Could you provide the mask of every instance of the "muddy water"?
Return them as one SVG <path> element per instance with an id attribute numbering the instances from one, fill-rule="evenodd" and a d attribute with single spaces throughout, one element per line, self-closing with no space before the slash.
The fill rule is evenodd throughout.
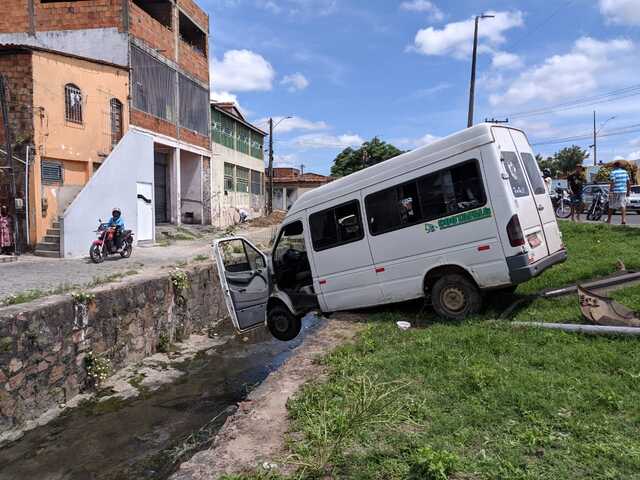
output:
<path id="1" fill-rule="evenodd" d="M 296 340 L 286 343 L 275 340 L 266 332 L 253 333 L 247 343 L 238 337 L 182 365 L 187 374 L 175 383 L 132 400 L 91 404 L 72 410 L 48 425 L 29 432 L 20 440 L 0 450 L 0 480 L 158 480 L 168 478 L 179 462 L 185 460 L 196 451 L 178 456 L 183 446 L 194 438 L 193 433 L 197 432 L 200 441 L 217 431 L 242 399 L 273 370 L 279 367 L 302 341 L 305 335 L 317 328 L 319 320 L 309 315 L 305 320 L 303 333 Z M 206 442 L 199 445 L 200 450 L 208 446 Z"/>

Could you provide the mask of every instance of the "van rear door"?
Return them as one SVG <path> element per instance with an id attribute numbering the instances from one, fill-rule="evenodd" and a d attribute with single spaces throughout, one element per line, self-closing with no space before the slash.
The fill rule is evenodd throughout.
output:
<path id="1" fill-rule="evenodd" d="M 549 253 L 555 253 L 562 248 L 562 240 L 551 200 L 545 187 L 543 179 L 531 147 L 524 133 L 518 130 L 511 129 L 509 131 L 525 169 L 536 203 L 537 210 L 542 224 L 545 238 Z"/>
<path id="2" fill-rule="evenodd" d="M 508 185 L 514 198 L 519 222 L 523 232 L 528 251 L 529 263 L 533 263 L 549 255 L 550 252 L 548 248 L 542 223 L 538 210 L 538 204 L 527 177 L 522 163 L 519 158 L 515 144 L 507 128 L 494 126 L 493 130 L 497 145 L 500 151 L 502 167 L 508 179 Z"/>

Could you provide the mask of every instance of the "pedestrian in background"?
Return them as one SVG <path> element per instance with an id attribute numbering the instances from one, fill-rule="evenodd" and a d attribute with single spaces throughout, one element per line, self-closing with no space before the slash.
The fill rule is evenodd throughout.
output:
<path id="1" fill-rule="evenodd" d="M 0 253 L 5 254 L 11 254 L 13 245 L 13 238 L 11 224 L 12 224 L 12 220 L 8 213 L 8 208 L 3 204 L 0 208 Z"/>
<path id="2" fill-rule="evenodd" d="M 609 206 L 607 223 L 610 225 L 614 211 L 619 209 L 621 212 L 621 224 L 626 225 L 626 211 L 627 197 L 629 196 L 631 184 L 629 175 L 622 162 L 616 161 L 613 165 L 613 169 L 610 175 Z"/>
<path id="3" fill-rule="evenodd" d="M 577 165 L 575 171 L 567 177 L 567 180 L 570 193 L 571 211 L 571 221 L 580 221 L 580 215 L 583 208 L 583 188 L 586 181 L 584 171 L 584 167 L 581 165 Z"/>

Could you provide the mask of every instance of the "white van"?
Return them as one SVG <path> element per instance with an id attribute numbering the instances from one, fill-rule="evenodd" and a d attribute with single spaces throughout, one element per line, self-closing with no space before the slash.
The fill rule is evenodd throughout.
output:
<path id="1" fill-rule="evenodd" d="M 245 331 L 266 323 L 275 337 L 285 340 L 295 337 L 300 329 L 300 318 L 312 309 L 327 313 L 427 297 L 440 317 L 459 319 L 479 311 L 485 290 L 512 289 L 567 257 L 549 196 L 526 135 L 518 129 L 488 124 L 479 124 L 431 144 L 370 167 L 306 193 L 291 207 L 277 235 L 270 260 L 243 237 L 227 238 L 216 241 L 214 251 L 227 303 L 236 328 Z"/>

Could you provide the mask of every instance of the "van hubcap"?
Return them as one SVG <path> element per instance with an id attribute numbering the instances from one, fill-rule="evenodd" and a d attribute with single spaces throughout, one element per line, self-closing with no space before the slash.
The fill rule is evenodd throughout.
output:
<path id="1" fill-rule="evenodd" d="M 284 332 L 288 329 L 289 325 L 289 321 L 287 317 L 284 315 L 279 314 L 281 315 L 275 315 L 272 319 L 275 330 L 279 332 Z"/>
<path id="2" fill-rule="evenodd" d="M 448 310 L 456 312 L 464 309 L 466 302 L 466 298 L 463 290 L 459 288 L 455 287 L 449 287 L 443 291 L 441 295 L 441 299 L 443 304 Z"/>

